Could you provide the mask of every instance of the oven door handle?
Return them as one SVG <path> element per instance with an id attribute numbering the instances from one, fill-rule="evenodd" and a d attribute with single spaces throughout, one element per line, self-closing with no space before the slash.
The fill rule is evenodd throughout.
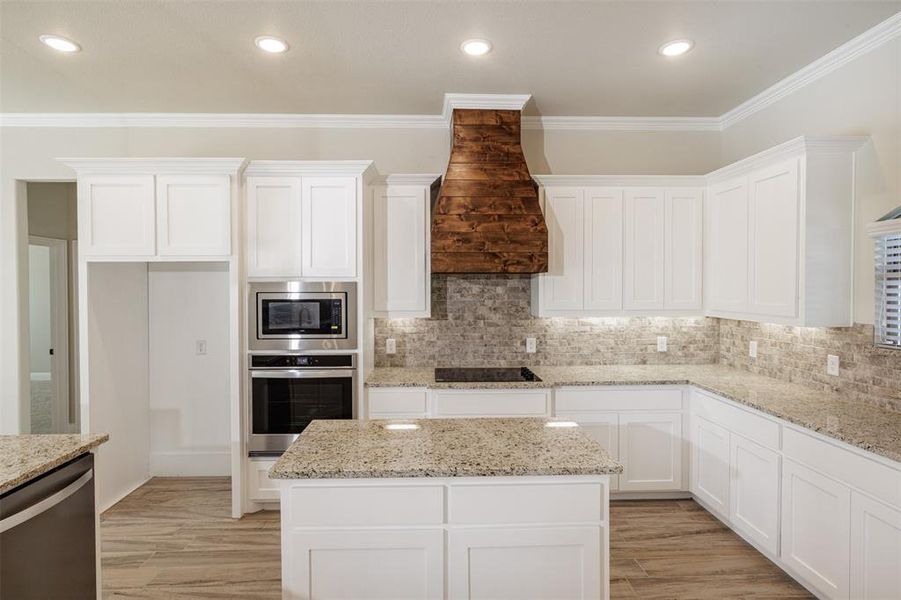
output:
<path id="1" fill-rule="evenodd" d="M 293 379 L 337 378 L 354 378 L 355 369 L 335 369 L 331 370 L 323 369 L 316 370 L 316 369 L 307 370 L 303 369 L 280 369 L 276 370 L 250 370 L 251 378 Z"/>

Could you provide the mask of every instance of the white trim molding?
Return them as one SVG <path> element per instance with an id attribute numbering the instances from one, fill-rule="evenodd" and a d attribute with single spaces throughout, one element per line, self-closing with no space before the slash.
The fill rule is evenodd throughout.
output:
<path id="1" fill-rule="evenodd" d="M 441 179 L 443 175 L 438 172 L 433 174 L 388 174 L 377 178 L 372 181 L 373 184 L 382 185 L 431 185 L 437 180 Z"/>
<path id="2" fill-rule="evenodd" d="M 647 132 L 658 131 L 700 131 L 717 132 L 721 130 L 719 117 L 616 117 L 594 116 L 545 116 L 541 117 L 527 116 L 522 118 L 524 129 L 563 130 L 596 131 L 619 131 L 630 132 L 643 131 Z"/>
<path id="3" fill-rule="evenodd" d="M 439 115 L 326 114 L 276 114 L 260 113 L 256 114 L 224 113 L 2 113 L 0 117 L 0 127 L 116 128 L 258 128 L 365 129 L 446 128 L 446 121 Z"/>
<path id="4" fill-rule="evenodd" d="M 334 161 L 324 160 L 254 160 L 249 162 L 245 170 L 245 175 L 252 176 L 315 175 L 344 176 L 374 176 L 373 160 L 338 160 Z"/>
<path id="5" fill-rule="evenodd" d="M 531 94 L 477 94 L 455 93 L 445 93 L 442 110 L 442 117 L 447 125 L 451 125 L 451 120 L 454 109 L 480 109 L 503 110 L 522 110 L 531 98 Z"/>
<path id="6" fill-rule="evenodd" d="M 901 11 L 783 79 L 719 117 L 721 130 L 733 125 L 792 93 L 834 71 L 852 60 L 877 48 L 901 36 Z"/>
<path id="7" fill-rule="evenodd" d="M 582 187 L 586 186 L 609 187 L 703 187 L 707 184 L 704 175 L 694 176 L 685 176 L 677 175 L 671 176 L 649 175 L 564 175 L 532 174 L 533 179 L 543 186 L 567 186 Z"/>
<path id="8" fill-rule="evenodd" d="M 73 169 L 80 175 L 121 173 L 125 171 L 135 174 L 165 174 L 196 173 L 237 175 L 248 161 L 244 158 L 57 158 L 59 162 Z"/>

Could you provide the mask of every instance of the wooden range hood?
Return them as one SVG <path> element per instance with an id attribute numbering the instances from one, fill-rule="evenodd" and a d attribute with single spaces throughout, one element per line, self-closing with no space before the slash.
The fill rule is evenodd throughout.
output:
<path id="1" fill-rule="evenodd" d="M 538 185 L 531 179 L 521 146 L 521 110 L 453 109 L 453 142 L 447 171 L 437 198 L 432 207 L 431 242 L 431 267 L 433 273 L 538 273 L 548 271 L 548 230 L 538 201 Z"/>

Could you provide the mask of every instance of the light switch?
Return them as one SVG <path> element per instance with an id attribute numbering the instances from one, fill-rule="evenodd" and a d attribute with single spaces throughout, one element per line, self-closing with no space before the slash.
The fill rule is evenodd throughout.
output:
<path id="1" fill-rule="evenodd" d="M 752 358 L 757 358 L 758 354 L 758 345 L 757 341 L 750 341 L 749 346 L 749 356 Z"/>
<path id="2" fill-rule="evenodd" d="M 195 340 L 195 355 L 207 355 L 207 340 Z"/>
<path id="3" fill-rule="evenodd" d="M 387 338 L 386 341 L 386 354 L 396 354 L 396 340 L 393 338 Z"/>
<path id="4" fill-rule="evenodd" d="M 537 349 L 537 341 L 535 337 L 526 337 L 526 353 L 535 353 Z"/>
<path id="5" fill-rule="evenodd" d="M 667 336 L 657 336 L 657 352 L 667 352 Z"/>
<path id="6" fill-rule="evenodd" d="M 833 376 L 839 376 L 840 360 L 837 355 L 827 355 L 827 374 Z"/>

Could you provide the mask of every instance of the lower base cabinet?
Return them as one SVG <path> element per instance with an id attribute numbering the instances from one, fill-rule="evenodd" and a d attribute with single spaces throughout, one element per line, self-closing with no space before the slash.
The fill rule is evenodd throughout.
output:
<path id="1" fill-rule="evenodd" d="M 851 534 L 850 597 L 856 600 L 881 600 L 901 598 L 901 512 L 879 502 L 852 491 L 851 504 Z"/>
<path id="2" fill-rule="evenodd" d="M 598 570 L 597 566 L 602 564 L 602 537 L 605 533 L 601 527 L 555 527 L 551 528 L 469 529 L 453 530 L 448 533 L 448 597 L 453 599 L 516 600 L 527 598 L 537 600 L 581 599 L 602 598 L 608 576 L 604 569 Z"/>
<path id="3" fill-rule="evenodd" d="M 731 505 L 730 515 L 734 527 L 774 556 L 778 554 L 779 544 L 780 458 L 777 453 L 733 433 L 731 437 L 730 451 L 732 476 L 730 489 Z"/>
<path id="4" fill-rule="evenodd" d="M 726 429 L 701 417 L 692 416 L 691 449 L 691 492 L 711 510 L 716 512 L 722 517 L 728 519 L 730 508 L 729 494 L 730 490 L 730 434 Z"/>
<path id="5" fill-rule="evenodd" d="M 603 447 L 610 455 L 615 460 L 619 461 L 619 415 L 616 413 L 600 413 L 602 414 L 592 415 L 590 421 L 585 420 L 581 420 L 579 424 L 583 432 Z M 611 475 L 611 491 L 617 491 L 619 488 L 619 475 Z"/>
<path id="6" fill-rule="evenodd" d="M 682 413 L 628 413 L 622 412 L 619 417 L 619 457 L 623 465 L 623 471 L 619 479 L 619 491 L 677 491 L 683 489 L 682 472 Z"/>
<path id="7" fill-rule="evenodd" d="M 782 493 L 781 561 L 827 598 L 834 599 L 849 599 L 850 517 L 851 492 L 849 488 L 786 458 L 783 462 Z"/>

